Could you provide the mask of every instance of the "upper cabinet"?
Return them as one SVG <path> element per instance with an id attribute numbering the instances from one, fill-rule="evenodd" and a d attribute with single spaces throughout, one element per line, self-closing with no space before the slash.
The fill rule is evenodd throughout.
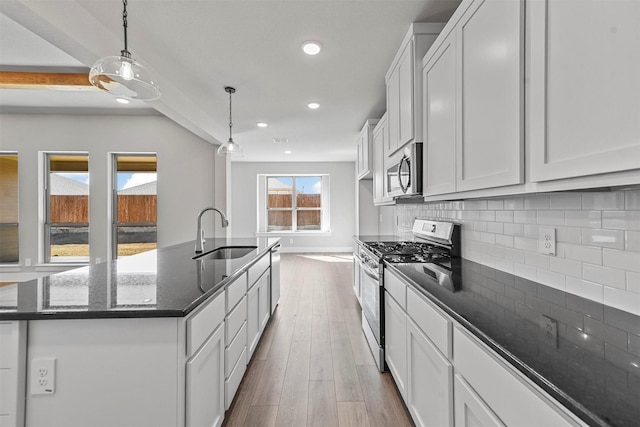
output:
<path id="1" fill-rule="evenodd" d="M 369 119 L 365 123 L 359 135 L 357 147 L 356 175 L 358 179 L 371 178 L 373 165 L 372 152 L 372 144 L 373 130 L 378 121 L 379 120 Z"/>
<path id="2" fill-rule="evenodd" d="M 443 24 L 423 23 L 414 23 L 410 27 L 390 68 L 386 75 L 388 125 L 389 137 L 384 149 L 385 156 L 389 156 L 409 142 L 415 141 L 422 136 L 422 105 L 421 101 L 422 83 L 420 72 L 420 61 L 431 46 L 444 26 Z"/>
<path id="3" fill-rule="evenodd" d="M 531 146 L 529 163 L 531 181 L 535 182 L 638 169 L 640 164 L 640 53 L 640 1 L 621 1 L 583 0 L 579 1 L 527 1 L 528 33 L 530 50 L 529 69 L 530 86 L 528 96 L 529 141 Z"/>
<path id="4" fill-rule="evenodd" d="M 436 46 L 424 57 L 422 70 L 424 113 L 425 168 L 424 175 L 425 196 L 519 184 L 524 181 L 524 125 L 523 121 L 524 103 L 524 59 L 523 54 L 524 6 L 522 2 L 510 0 L 478 0 L 463 3 L 452 19 L 452 24 L 446 28 Z"/>
<path id="5" fill-rule="evenodd" d="M 373 156 L 373 185 L 374 205 L 380 205 L 393 204 L 393 198 L 387 195 L 385 180 L 385 159 L 384 150 L 389 138 L 388 123 L 387 114 L 385 113 L 373 130 L 372 146 Z"/>

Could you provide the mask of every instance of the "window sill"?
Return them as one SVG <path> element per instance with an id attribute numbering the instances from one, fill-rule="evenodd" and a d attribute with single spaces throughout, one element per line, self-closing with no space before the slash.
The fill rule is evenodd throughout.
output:
<path id="1" fill-rule="evenodd" d="M 318 236 L 327 237 L 332 235 L 332 230 L 326 231 L 284 231 L 262 232 L 256 232 L 256 237 L 271 237 L 290 236 L 288 237 L 295 236 L 301 236 L 305 237 Z"/>
<path id="2" fill-rule="evenodd" d="M 34 266 L 35 271 L 53 271 L 60 270 L 64 271 L 75 268 L 85 267 L 91 264 L 88 262 L 80 262 L 76 263 L 68 262 L 60 262 L 58 263 L 48 263 L 38 264 Z"/>

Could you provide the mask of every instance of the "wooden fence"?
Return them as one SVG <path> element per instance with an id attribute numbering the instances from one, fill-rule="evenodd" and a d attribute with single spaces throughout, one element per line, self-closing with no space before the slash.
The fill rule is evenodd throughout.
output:
<path id="1" fill-rule="evenodd" d="M 118 195 L 118 221 L 125 223 L 155 223 L 157 220 L 157 195 Z M 66 195 L 52 195 L 50 203 L 50 221 L 56 223 L 89 223 L 88 196 Z"/>
<path id="2" fill-rule="evenodd" d="M 319 229 L 321 222 L 321 211 L 319 210 L 297 211 L 297 225 L 299 230 L 304 229 Z M 268 212 L 268 225 L 269 229 L 290 229 L 292 222 L 291 211 L 284 211 L 272 210 Z M 321 204 L 321 194 L 297 194 L 297 207 L 302 208 L 320 208 Z M 291 194 L 268 194 L 268 206 L 271 208 L 291 208 L 292 204 L 292 198 Z"/>

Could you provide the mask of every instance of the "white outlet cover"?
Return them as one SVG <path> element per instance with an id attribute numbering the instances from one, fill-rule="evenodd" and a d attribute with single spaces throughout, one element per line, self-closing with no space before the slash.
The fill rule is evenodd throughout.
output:
<path id="1" fill-rule="evenodd" d="M 552 227 L 539 227 L 538 250 L 539 253 L 549 255 L 556 255 L 556 229 Z"/>
<path id="2" fill-rule="evenodd" d="M 56 359 L 53 357 L 48 357 L 44 358 L 35 358 L 31 360 L 30 381 L 30 391 L 31 395 L 46 394 L 53 394 L 55 391 L 55 365 Z"/>

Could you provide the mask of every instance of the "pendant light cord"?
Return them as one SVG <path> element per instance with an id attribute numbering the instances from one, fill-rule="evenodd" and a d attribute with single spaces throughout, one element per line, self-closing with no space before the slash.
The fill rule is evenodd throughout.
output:
<path id="1" fill-rule="evenodd" d="M 130 57 L 130 54 L 128 50 L 128 44 L 127 31 L 128 23 L 127 18 L 128 14 L 126 9 L 128 2 L 127 0 L 123 0 L 123 18 L 124 40 L 124 48 L 122 52 L 122 56 L 125 57 Z"/>
<path id="2" fill-rule="evenodd" d="M 229 92 L 229 138 L 229 142 L 232 142 L 232 93 L 233 93 L 230 89 Z"/>

